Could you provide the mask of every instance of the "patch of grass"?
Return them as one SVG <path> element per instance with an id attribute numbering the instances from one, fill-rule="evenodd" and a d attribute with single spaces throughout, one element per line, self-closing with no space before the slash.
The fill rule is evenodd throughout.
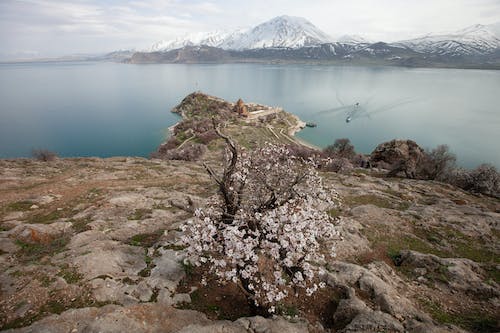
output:
<path id="1" fill-rule="evenodd" d="M 491 333 L 498 332 L 499 328 L 496 318 L 478 309 L 471 309 L 471 312 L 465 313 L 450 313 L 445 311 L 440 304 L 429 300 L 428 299 L 418 298 L 418 300 L 423 307 L 431 316 L 435 320 L 441 324 L 451 324 L 456 325 L 473 332 L 484 333 Z"/>
<path id="2" fill-rule="evenodd" d="M 63 251 L 65 247 L 68 243 L 70 239 L 68 235 L 64 235 L 46 244 L 35 244 L 24 242 L 20 240 L 16 240 L 16 244 L 20 246 L 20 250 L 16 254 L 21 262 L 37 262 L 45 256 L 52 256 Z"/>
<path id="3" fill-rule="evenodd" d="M 146 254 L 144 259 L 147 266 L 137 274 L 142 277 L 147 277 L 151 275 L 151 270 L 157 266 L 153 264 L 153 259 L 149 256 Z"/>
<path id="4" fill-rule="evenodd" d="M 442 257 L 448 256 L 448 252 L 442 250 L 436 246 L 428 243 L 420 238 L 410 234 L 396 235 L 387 234 L 385 231 L 379 228 L 369 227 L 362 230 L 365 236 L 371 242 L 372 248 L 381 248 L 386 249 L 387 256 L 393 261 L 396 260 L 401 250 L 411 250 L 419 252 L 433 254 Z"/>
<path id="5" fill-rule="evenodd" d="M 138 246 L 146 248 L 148 248 L 154 245 L 162 237 L 164 233 L 164 229 L 160 229 L 152 233 L 150 233 L 138 234 L 133 236 L 125 242 L 128 244 L 134 246 Z"/>
<path id="6" fill-rule="evenodd" d="M 75 233 L 79 233 L 91 230 L 91 228 L 88 224 L 93 221 L 89 217 L 85 218 L 70 221 L 72 222 L 72 227 L 75 232 Z"/>
<path id="7" fill-rule="evenodd" d="M 28 326 L 37 321 L 51 314 L 59 314 L 69 309 L 83 308 L 88 307 L 101 307 L 108 304 L 115 304 L 112 302 L 98 302 L 91 298 L 84 295 L 71 300 L 65 299 L 59 295 L 55 294 L 51 297 L 59 297 L 56 299 L 51 299 L 35 312 L 24 317 L 18 318 L 6 323 L 2 326 L 0 326 L 0 331 L 24 327 Z"/>
<path id="8" fill-rule="evenodd" d="M 445 242 L 449 244 L 449 250 L 443 251 L 447 256 L 461 258 L 466 258 L 481 263 L 500 263 L 500 256 L 477 239 L 464 234 L 455 228 L 448 226 L 435 227 L 431 228 L 426 228 L 418 226 L 414 226 L 414 234 L 421 238 L 437 245 L 441 245 Z"/>
<path id="9" fill-rule="evenodd" d="M 32 216 L 28 219 L 28 223 L 35 224 L 49 224 L 59 219 L 67 217 L 72 214 L 71 213 L 71 212 L 67 210 L 57 210 L 57 209 L 45 214 L 44 213 L 38 214 Z"/>
<path id="10" fill-rule="evenodd" d="M 181 261 L 180 262 L 181 266 L 182 264 L 183 269 L 187 276 L 192 276 L 194 272 L 195 267 L 188 261 L 183 261 L 185 260 Z"/>
<path id="11" fill-rule="evenodd" d="M 129 220 L 142 220 L 150 217 L 152 212 L 152 210 L 150 209 L 136 209 L 133 214 L 130 215 L 126 218 Z"/>
<path id="12" fill-rule="evenodd" d="M 76 267 L 72 267 L 68 265 L 62 265 L 60 271 L 57 275 L 61 277 L 69 284 L 73 284 L 77 283 L 83 279 L 83 274 L 79 273 Z"/>
<path id="13" fill-rule="evenodd" d="M 49 276 L 44 274 L 38 274 L 34 276 L 36 277 L 35 278 L 40 281 L 42 286 L 46 288 L 48 288 L 51 284 L 51 283 L 55 281 L 55 278 Z"/>
<path id="14" fill-rule="evenodd" d="M 30 210 L 30 208 L 33 204 L 33 202 L 29 201 L 25 200 L 27 201 L 20 201 L 12 203 L 6 206 L 5 210 L 8 211 L 23 211 Z"/>
<path id="15" fill-rule="evenodd" d="M 168 207 L 164 204 L 159 203 L 155 203 L 152 208 L 156 210 L 167 210 L 171 207 Z"/>
<path id="16" fill-rule="evenodd" d="M 350 207 L 354 207 L 371 204 L 380 208 L 400 210 L 401 211 L 407 210 L 410 206 L 410 203 L 405 201 L 398 201 L 390 200 L 386 198 L 380 196 L 369 194 L 365 195 L 355 196 L 348 196 L 344 198 L 344 203 Z"/>
<path id="17" fill-rule="evenodd" d="M 487 283 L 494 284 L 491 282 L 494 282 L 498 284 L 500 284 L 500 271 L 498 268 L 497 270 L 497 265 L 493 264 L 494 265 L 485 265 L 485 267 L 483 267 L 485 270 L 487 278 Z"/>
<path id="18" fill-rule="evenodd" d="M 341 215 L 341 211 L 338 209 L 333 208 L 333 209 L 328 210 L 327 213 L 330 216 L 334 218 L 336 218 L 340 216 Z"/>
<path id="19" fill-rule="evenodd" d="M 461 257 L 470 259 L 477 262 L 484 263 L 500 263 L 500 256 L 496 253 L 483 246 L 478 240 L 471 237 L 467 237 L 467 239 L 463 241 L 458 241 L 453 244 L 453 251 L 456 257 Z"/>
<path id="20" fill-rule="evenodd" d="M 152 294 L 150 298 L 149 302 L 155 302 L 157 301 L 160 289 L 156 288 L 154 288 L 152 292 Z"/>
<path id="21" fill-rule="evenodd" d="M 168 249 L 176 251 L 181 251 L 185 249 L 187 247 L 185 246 L 172 244 L 168 244 L 170 245 L 167 245 L 162 248 L 167 249 Z"/>
<path id="22" fill-rule="evenodd" d="M 27 301 L 25 300 L 21 300 L 21 301 L 15 304 L 14 309 L 16 311 L 22 307 L 23 306 L 27 304 Z"/>
<path id="23" fill-rule="evenodd" d="M 279 315 L 294 317 L 298 315 L 299 313 L 299 311 L 296 306 L 293 305 L 279 304 L 276 307 L 276 313 Z"/>
<path id="24" fill-rule="evenodd" d="M 122 282 L 128 285 L 137 285 L 138 283 L 139 282 L 135 281 L 128 277 L 126 277 L 122 279 Z"/>

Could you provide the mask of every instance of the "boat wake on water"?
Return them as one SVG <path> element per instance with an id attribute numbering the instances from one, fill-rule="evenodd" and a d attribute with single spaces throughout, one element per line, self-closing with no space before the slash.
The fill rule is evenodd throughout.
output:
<path id="1" fill-rule="evenodd" d="M 337 102 L 341 105 L 336 107 L 319 111 L 314 114 L 317 116 L 328 116 L 330 115 L 335 116 L 341 114 L 345 115 L 345 122 L 348 123 L 352 122 L 353 120 L 365 117 L 370 118 L 374 115 L 381 113 L 386 112 L 404 105 L 416 102 L 418 100 L 413 98 L 408 98 L 397 100 L 391 103 L 385 104 L 381 106 L 377 107 L 371 107 L 370 103 L 374 97 L 372 96 L 362 102 L 356 102 L 351 104 L 347 104 L 341 99 L 337 92 L 336 96 Z"/>

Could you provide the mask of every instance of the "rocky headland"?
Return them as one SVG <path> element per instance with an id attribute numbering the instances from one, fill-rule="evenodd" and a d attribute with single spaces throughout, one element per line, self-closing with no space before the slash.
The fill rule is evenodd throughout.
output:
<path id="1" fill-rule="evenodd" d="M 184 262 L 185 252 L 179 241 L 182 224 L 191 218 L 194 207 L 203 206 L 218 190 L 202 164 L 220 168 L 224 142 L 213 133 L 212 116 L 224 120 L 223 132 L 248 150 L 269 142 L 300 146 L 293 134 L 303 123 L 281 109 L 256 104 L 232 103 L 199 93 L 188 95 L 175 109 L 184 119 L 172 129 L 172 135 L 151 158 L 62 158 L 46 162 L 33 159 L 0 160 L 0 329 L 9 332 L 416 332 L 499 332 L 500 202 L 498 198 L 466 192 L 451 185 L 433 181 L 389 177 L 380 169 L 354 168 L 340 172 L 319 171 L 324 182 L 340 194 L 342 206 L 327 213 L 338 218 L 342 239 L 337 245 L 337 257 L 326 264 L 327 273 L 323 278 L 328 285 L 327 289 L 306 299 L 283 304 L 276 315 L 265 318 L 248 312 L 237 289 L 212 283 L 207 286 L 200 285 L 198 271 Z"/>

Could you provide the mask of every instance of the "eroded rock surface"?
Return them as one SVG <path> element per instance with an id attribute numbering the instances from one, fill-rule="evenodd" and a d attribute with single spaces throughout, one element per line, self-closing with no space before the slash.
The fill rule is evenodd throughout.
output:
<path id="1" fill-rule="evenodd" d="M 179 245 L 180 225 L 191 217 L 191 213 L 177 207 L 189 197 L 201 206 L 216 190 L 200 163 L 152 160 L 137 158 L 113 158 L 108 159 L 61 159 L 48 163 L 25 160 L 0 160 L 0 297 L 0 327 L 18 332 L 301 332 L 442 332 L 479 331 L 474 327 L 486 327 L 486 332 L 493 332 L 498 328 L 499 288 L 498 284 L 500 209 L 499 200 L 471 195 L 450 186 L 437 183 L 404 179 L 382 179 L 364 170 L 355 170 L 348 174 L 323 173 L 325 183 L 340 192 L 343 203 L 340 209 L 328 213 L 342 218 L 338 225 L 344 239 L 337 244 L 337 258 L 328 264 L 325 278 L 329 285 L 344 290 L 326 322 L 306 322 L 302 313 L 290 319 L 279 316 L 273 318 L 251 317 L 231 321 L 210 320 L 202 313 L 174 308 L 187 306 L 196 300 L 195 290 L 176 291 L 186 273 L 183 248 Z"/>

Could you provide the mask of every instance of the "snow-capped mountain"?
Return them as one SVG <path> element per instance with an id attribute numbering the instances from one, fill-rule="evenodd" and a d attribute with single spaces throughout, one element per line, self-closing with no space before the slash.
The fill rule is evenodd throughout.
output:
<path id="1" fill-rule="evenodd" d="M 400 46 L 408 48 L 421 53 L 426 53 L 443 56 L 466 56 L 483 55 L 491 53 L 500 47 L 500 34 L 499 36 L 500 24 L 487 26 L 478 24 L 458 31 L 446 34 L 432 34 L 419 38 L 393 43 L 394 46 Z"/>
<path id="2" fill-rule="evenodd" d="M 343 35 L 338 38 L 337 37 L 337 42 L 349 44 L 368 44 L 373 43 L 373 42 L 361 36 L 357 35 Z"/>
<path id="3" fill-rule="evenodd" d="M 316 27 L 310 22 L 304 18 L 288 16 L 280 16 L 257 26 L 233 39 L 228 39 L 221 46 L 225 49 L 240 50 L 266 48 L 298 48 L 318 45 L 332 41 L 331 37 Z"/>
<path id="4" fill-rule="evenodd" d="M 418 67 L 434 66 L 447 67 L 490 68 L 500 68 L 500 23 L 489 25 L 475 25 L 452 33 L 431 34 L 418 38 L 391 43 L 379 42 L 375 43 L 357 35 L 345 35 L 335 40 L 304 18 L 285 16 L 280 16 L 249 29 L 233 31 L 220 31 L 191 34 L 172 40 L 155 43 L 152 47 L 144 52 L 137 52 L 128 61 L 138 63 L 152 63 L 156 62 L 177 63 L 259 61 L 290 61 L 375 64 L 385 64 Z"/>
<path id="5" fill-rule="evenodd" d="M 168 51 L 188 46 L 207 46 L 216 47 L 228 50 L 241 50 L 265 48 L 298 48 L 319 45 L 325 43 L 331 42 L 332 38 L 304 18 L 288 16 L 280 16 L 263 23 L 253 28 L 246 30 L 239 30 L 232 32 L 217 31 L 206 33 L 196 33 L 172 40 L 162 41 L 156 43 L 148 50 L 149 52 L 164 51 Z"/>
<path id="6" fill-rule="evenodd" d="M 193 46 L 202 45 L 214 47 L 220 47 L 225 40 L 232 37 L 234 35 L 238 32 L 218 31 L 213 31 L 206 33 L 193 33 L 171 40 L 164 40 L 154 43 L 147 51 L 152 52 L 167 51 L 182 48 L 186 46 Z"/>

